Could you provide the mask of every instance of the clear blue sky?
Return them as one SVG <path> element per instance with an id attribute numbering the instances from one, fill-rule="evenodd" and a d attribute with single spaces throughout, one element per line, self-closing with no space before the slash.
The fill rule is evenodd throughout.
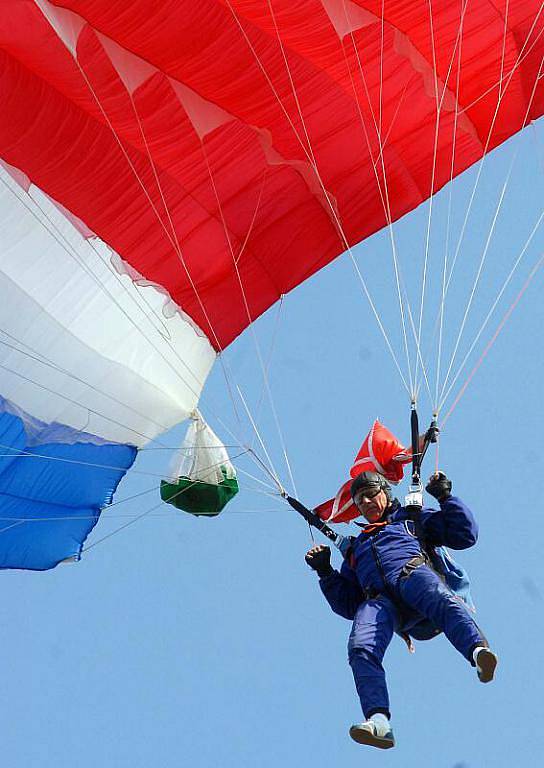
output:
<path id="1" fill-rule="evenodd" d="M 311 541 L 306 525 L 279 500 L 253 492 L 256 483 L 241 476 L 242 491 L 218 519 L 195 519 L 164 506 L 88 551 L 81 562 L 45 573 L 3 572 L 2 629 L 2 764 L 10 768 L 77 768 L 270 767 L 431 766 L 435 768 L 500 768 L 535 764 L 544 747 L 541 723 L 544 585 L 542 570 L 544 535 L 540 491 L 544 422 L 542 403 L 544 301 L 544 270 L 539 271 L 443 431 L 439 464 L 452 477 L 456 492 L 471 505 L 482 527 L 479 543 L 459 558 L 471 573 L 479 621 L 501 659 L 496 681 L 486 687 L 443 637 L 419 645 L 413 657 L 396 637 L 386 657 L 397 747 L 386 754 L 351 743 L 346 731 L 361 716 L 347 661 L 346 643 L 350 624 L 330 612 L 303 557 Z M 276 329 L 269 380 L 300 498 L 311 506 L 334 494 L 375 416 L 407 440 L 410 404 L 348 259 L 345 255 L 286 297 L 278 322 L 276 306 L 254 326 L 266 361 Z M 445 359 L 450 354 L 510 161 L 520 147 L 464 338 L 466 350 L 510 267 L 543 209 L 542 125 L 511 141 L 486 162 L 447 301 Z M 380 233 L 354 250 L 403 366 L 398 308 L 388 234 Z M 168 467 L 168 451 L 148 451 L 121 486 L 116 501 L 155 486 L 155 492 L 112 508 L 88 541 L 92 544 L 157 503 L 158 476 Z M 428 209 L 424 206 L 394 226 L 402 269 L 415 308 L 419 289 Z M 228 364 L 255 411 L 263 386 L 252 335 L 247 333 L 226 352 Z M 447 189 L 437 199 L 431 239 L 429 300 L 423 326 L 432 329 L 439 284 L 448 198 Z M 240 433 L 220 368 L 216 366 L 203 399 L 203 413 L 227 444 L 232 442 L 216 414 Z M 481 338 L 486 342 L 544 247 L 544 234 L 539 229 L 498 312 Z M 451 242 L 455 244 L 475 177 L 474 169 L 455 184 Z M 279 440 L 266 397 L 258 419 L 275 464 L 288 483 Z M 168 446 L 179 444 L 186 429 L 183 425 L 164 438 Z M 422 393 L 419 416 L 426 427 L 430 417 L 429 401 Z"/>

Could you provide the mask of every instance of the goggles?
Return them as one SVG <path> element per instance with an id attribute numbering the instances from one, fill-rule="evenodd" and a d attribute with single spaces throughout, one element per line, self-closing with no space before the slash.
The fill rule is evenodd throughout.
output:
<path id="1" fill-rule="evenodd" d="M 372 484 L 358 489 L 354 497 L 354 501 L 359 502 L 365 499 L 370 500 L 377 496 L 382 489 L 380 485 L 376 484 Z"/>

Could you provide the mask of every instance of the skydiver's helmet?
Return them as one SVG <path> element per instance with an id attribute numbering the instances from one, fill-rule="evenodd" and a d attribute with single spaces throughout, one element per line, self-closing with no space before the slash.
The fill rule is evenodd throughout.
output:
<path id="1" fill-rule="evenodd" d="M 386 480 L 383 475 L 373 471 L 364 471 L 355 477 L 350 487 L 351 499 L 355 499 L 356 494 L 363 490 L 368 493 L 368 497 L 371 498 L 379 493 L 380 489 L 386 493 L 388 504 L 392 499 L 392 494 L 390 485 Z"/>

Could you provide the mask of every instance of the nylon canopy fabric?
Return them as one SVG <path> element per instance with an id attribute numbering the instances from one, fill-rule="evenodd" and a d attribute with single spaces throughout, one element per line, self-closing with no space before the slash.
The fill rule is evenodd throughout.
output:
<path id="1" fill-rule="evenodd" d="M 110 443 L 97 443 L 96 436 L 56 424 L 54 428 L 35 419 L 0 396 L 0 442 L 2 446 L 0 461 L 0 525 L 2 533 L 0 540 L 0 568 L 47 570 L 66 560 L 79 560 L 85 540 L 98 521 L 101 509 L 110 503 L 117 486 L 136 458 L 136 450 L 133 446 Z"/>
<path id="2" fill-rule="evenodd" d="M 118 272 L 111 260 L 118 261 L 103 243 L 86 239 L 90 234 L 80 222 L 71 222 L 57 206 L 13 169 L 0 166 L 0 440 L 0 568 L 48 569 L 67 559 L 79 559 L 83 544 L 141 447 L 188 416 L 195 409 L 203 385 L 216 356 L 206 338 L 178 311 L 170 312 L 166 296 L 151 285 L 137 287 L 125 269 Z"/>
<path id="3" fill-rule="evenodd" d="M 511 0 L 505 5 L 487 0 L 416 2 L 401 0 L 271 0 L 198 0 L 133 0 L 4 0 L 0 28 L 0 155 L 82 220 L 146 278 L 163 286 L 220 350 L 277 299 L 354 244 L 416 207 L 450 180 L 452 148 L 455 142 L 454 177 L 543 112 L 544 15 L 539 0 Z M 437 132 L 437 101 L 441 108 Z"/>

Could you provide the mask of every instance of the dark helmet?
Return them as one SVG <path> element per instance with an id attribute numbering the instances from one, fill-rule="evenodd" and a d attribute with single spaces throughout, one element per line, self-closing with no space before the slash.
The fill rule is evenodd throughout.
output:
<path id="1" fill-rule="evenodd" d="M 364 471 L 355 477 L 350 486 L 350 491 L 352 499 L 354 499 L 357 493 L 362 490 L 366 490 L 369 491 L 371 495 L 376 495 L 381 489 L 385 492 L 389 503 L 392 498 L 391 489 L 390 485 L 381 474 L 373 471 Z"/>

